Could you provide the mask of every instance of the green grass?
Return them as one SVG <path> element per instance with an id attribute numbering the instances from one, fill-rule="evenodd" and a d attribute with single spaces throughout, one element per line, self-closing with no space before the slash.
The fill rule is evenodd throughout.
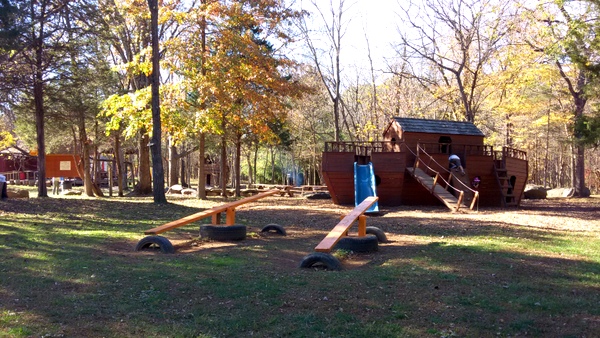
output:
<path id="1" fill-rule="evenodd" d="M 211 246 L 201 242 L 197 250 L 170 255 L 134 252 L 133 248 L 146 229 L 197 211 L 191 202 L 155 207 L 149 200 L 105 199 L 52 199 L 9 201 L 9 211 L 0 211 L 0 337 L 60 336 L 111 337 L 391 337 L 592 336 L 600 330 L 600 228 L 585 233 L 504 228 L 501 232 L 488 225 L 463 237 L 453 230 L 429 230 L 418 225 L 407 229 L 390 229 L 400 234 L 417 233 L 414 245 L 394 243 L 381 247 L 380 252 L 362 259 L 347 252 L 337 253 L 341 260 L 365 259 L 371 261 L 361 267 L 337 272 L 298 269 L 299 261 L 276 260 L 282 256 L 301 257 L 315 245 L 314 238 L 301 237 L 302 232 L 286 238 L 252 236 L 247 241 L 226 246 Z M 239 213 L 254 233 L 260 223 L 259 212 Z M 185 238 L 198 232 L 192 225 L 164 235 L 170 238 Z M 396 219 L 378 219 L 389 224 L 398 224 Z"/>

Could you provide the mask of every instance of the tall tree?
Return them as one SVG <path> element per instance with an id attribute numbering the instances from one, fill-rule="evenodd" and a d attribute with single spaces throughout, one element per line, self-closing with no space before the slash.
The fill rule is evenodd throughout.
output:
<path id="1" fill-rule="evenodd" d="M 314 34 L 309 27 L 307 20 L 302 20 L 300 24 L 300 28 L 304 36 L 309 52 L 309 57 L 314 64 L 323 84 L 327 90 L 330 99 L 333 105 L 334 137 L 335 141 L 341 141 L 341 124 L 345 122 L 343 111 L 342 97 L 341 93 L 342 81 L 341 77 L 343 72 L 340 61 L 342 54 L 342 40 L 346 32 L 349 21 L 345 21 L 345 16 L 347 8 L 344 0 L 336 0 L 335 4 L 333 0 L 329 0 L 329 12 L 322 11 L 316 1 L 310 1 L 323 25 L 323 30 L 318 32 L 319 35 L 325 35 L 327 40 L 324 47 L 320 46 L 316 40 Z"/>
<path id="2" fill-rule="evenodd" d="M 511 21 L 508 16 L 509 2 L 501 3 L 490 0 L 426 0 L 403 3 L 400 18 L 408 25 L 409 29 L 403 29 L 400 35 L 401 41 L 399 45 L 398 56 L 405 59 L 410 63 L 422 64 L 414 75 L 426 86 L 437 86 L 441 91 L 437 95 L 445 96 L 447 103 L 460 102 L 461 112 L 465 120 L 474 122 L 483 99 L 484 88 L 486 84 L 484 78 L 484 68 L 504 42 L 504 37 L 511 29 Z M 433 78 L 424 77 L 422 71 L 427 65 L 436 71 Z"/>
<path id="3" fill-rule="evenodd" d="M 104 106 L 104 114 L 112 120 L 107 127 L 117 129 L 123 127 L 127 137 L 138 137 L 139 181 L 135 188 L 135 192 L 139 194 L 148 194 L 153 192 L 150 170 L 150 149 L 149 144 L 157 144 L 150 141 L 150 131 L 154 128 L 152 122 L 153 117 L 151 88 L 152 82 L 152 47 L 151 20 L 148 9 L 148 3 L 143 0 L 128 0 L 116 2 L 112 0 L 99 0 L 103 20 L 102 26 L 106 35 L 103 37 L 112 43 L 111 56 L 121 80 L 122 89 L 119 93 L 109 98 Z M 171 0 L 161 2 L 160 18 L 157 19 L 160 24 L 159 31 L 159 41 L 167 41 L 180 33 L 179 13 L 187 11 L 190 3 Z M 162 59 L 169 50 L 165 47 L 157 53 Z M 125 115 L 124 112 L 136 113 L 132 115 Z M 124 107 L 128 104 L 135 106 Z"/>
<path id="4" fill-rule="evenodd" d="M 581 142 L 584 138 L 582 131 L 582 122 L 585 118 L 586 105 L 591 97 L 597 97 L 598 75 L 600 71 L 600 46 L 598 34 L 600 30 L 600 21 L 597 17 L 600 13 L 600 2 L 593 0 L 576 1 L 568 2 L 557 0 L 539 5 L 536 11 L 530 11 L 536 23 L 543 23 L 535 26 L 543 30 L 532 36 L 540 38 L 538 40 L 528 39 L 528 43 L 537 51 L 544 53 L 555 66 L 563 81 L 565 88 L 571 97 L 572 107 L 571 111 L 572 117 L 571 128 L 573 135 L 573 167 L 572 184 L 578 196 L 587 196 L 588 192 L 585 186 L 585 142 Z"/>
<path id="5" fill-rule="evenodd" d="M 21 28 L 13 43 L 2 48 L 10 49 L 7 56 L 6 50 L 2 54 L 5 67 L 2 73 L 14 91 L 19 91 L 21 98 L 31 98 L 35 118 L 38 161 L 38 197 L 47 197 L 46 180 L 46 149 L 45 128 L 47 107 L 45 102 L 47 85 L 60 80 L 69 71 L 62 65 L 69 64 L 70 49 L 75 47 L 70 40 L 73 36 L 68 31 L 74 27 L 64 23 L 87 16 L 94 4 L 85 0 L 76 0 L 61 2 L 46 0 L 32 0 L 13 2 L 7 0 L 2 2 L 3 6 L 19 13 L 19 23 Z"/>
<path id="6" fill-rule="evenodd" d="M 284 23 L 300 14 L 285 7 L 282 1 L 275 0 L 267 1 L 211 2 L 207 8 L 212 18 L 209 23 L 211 32 L 205 45 L 199 46 L 191 41 L 185 45 L 188 56 L 182 57 L 183 69 L 190 78 L 188 84 L 199 112 L 197 121 L 202 121 L 202 130 L 212 130 L 220 134 L 222 139 L 221 164 L 222 173 L 226 167 L 228 140 L 233 140 L 239 155 L 241 137 L 246 133 L 252 133 L 264 138 L 271 137 L 267 123 L 284 117 L 288 98 L 299 94 L 301 87 L 286 74 L 294 63 L 283 55 L 271 42 L 284 47 L 290 40 Z M 199 18 L 204 21 L 205 13 Z M 225 189 L 224 180 L 220 186 Z M 239 173 L 239 167 L 234 172 Z"/>
<path id="7" fill-rule="evenodd" d="M 152 58 L 152 71 L 151 75 L 152 91 L 152 137 L 150 145 L 152 153 L 153 183 L 153 194 L 155 203 L 167 203 L 165 195 L 164 184 L 164 173 L 162 159 L 161 121 L 160 106 L 160 58 L 159 45 L 158 22 L 159 9 L 158 6 L 158 0 L 148 0 L 148 4 L 151 14 Z"/>

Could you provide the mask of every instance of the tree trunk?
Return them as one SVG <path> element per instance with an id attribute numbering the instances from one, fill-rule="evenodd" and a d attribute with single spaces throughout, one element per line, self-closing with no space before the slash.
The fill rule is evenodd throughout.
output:
<path id="1" fill-rule="evenodd" d="M 254 147 L 253 161 L 254 163 L 254 169 L 251 176 L 251 179 L 250 183 L 255 184 L 257 181 L 257 172 L 258 170 L 257 165 L 257 161 L 259 148 L 259 144 L 257 142 Z"/>
<path id="2" fill-rule="evenodd" d="M 152 159 L 153 183 L 153 191 L 154 203 L 164 204 L 167 203 L 164 184 L 164 173 L 162 156 L 161 137 L 160 96 L 159 90 L 160 84 L 160 67 L 159 62 L 160 58 L 159 49 L 158 24 L 158 0 L 148 0 L 148 4 L 151 12 L 152 58 L 152 72 L 151 79 L 152 85 L 151 89 L 152 95 L 152 120 L 153 124 L 151 145 Z"/>
<path id="3" fill-rule="evenodd" d="M 114 140 L 114 157 L 116 165 L 117 172 L 118 194 L 119 198 L 123 196 L 123 159 L 121 155 L 120 137 L 119 133 L 115 133 Z"/>
<path id="4" fill-rule="evenodd" d="M 236 140 L 236 145 L 235 143 L 236 148 L 234 168 L 235 168 L 235 196 L 240 198 L 241 194 L 241 138 L 242 134 L 238 134 Z"/>
<path id="5" fill-rule="evenodd" d="M 80 133 L 80 139 L 82 146 L 82 156 L 81 160 L 83 165 L 83 177 L 82 177 L 84 185 L 85 194 L 90 197 L 94 196 L 91 177 L 90 158 L 90 145 L 87 137 L 87 133 L 85 127 L 85 120 L 83 116 L 81 116 L 79 125 Z"/>
<path id="6" fill-rule="evenodd" d="M 169 153 L 168 157 L 169 167 L 169 178 L 168 185 L 171 186 L 177 184 L 179 178 L 178 176 L 179 170 L 178 166 L 179 166 L 177 149 L 173 142 L 171 138 L 169 138 Z"/>
<path id="7" fill-rule="evenodd" d="M 225 133 L 223 133 L 221 143 L 221 164 L 220 177 L 220 181 L 222 192 L 222 196 L 227 199 L 227 189 L 226 185 L 227 181 L 227 157 L 226 138 Z M 224 121 L 223 124 L 224 126 Z"/>
<path id="8" fill-rule="evenodd" d="M 35 111 L 36 133 L 36 138 L 38 150 L 38 162 L 37 166 L 38 174 L 38 197 L 48 197 L 46 183 L 46 164 L 45 141 L 44 127 L 45 123 L 44 93 L 43 70 L 43 61 L 44 43 L 43 45 L 45 22 L 45 2 L 42 2 L 42 6 L 38 24 L 39 35 L 35 38 L 35 68 L 33 88 Z"/>
<path id="9" fill-rule="evenodd" d="M 135 194 L 142 195 L 147 195 L 152 193 L 152 185 L 150 171 L 150 158 L 149 160 L 150 153 L 148 145 L 149 141 L 149 137 L 143 127 L 140 131 L 139 152 L 139 157 L 138 178 L 138 182 L 134 190 Z"/>
<path id="10" fill-rule="evenodd" d="M 205 190 L 206 182 L 205 159 L 205 137 L 204 133 L 200 133 L 200 146 L 198 160 L 198 181 L 197 198 L 202 199 L 206 199 L 206 188 Z"/>
<path id="11" fill-rule="evenodd" d="M 272 147 L 270 148 L 271 156 L 271 176 L 270 183 L 273 184 L 275 183 L 275 151 L 274 147 Z"/>
<path id="12" fill-rule="evenodd" d="M 254 174 L 252 154 L 251 152 L 248 152 L 246 158 L 247 163 L 249 170 L 248 168 L 248 173 L 249 187 L 252 183 L 253 185 L 253 174 Z"/>
<path id="13" fill-rule="evenodd" d="M 198 181 L 197 198 L 205 200 L 206 198 L 206 183 L 205 160 L 205 134 L 200 132 L 200 146 L 198 164 Z M 201 59 L 201 72 L 202 76 L 205 76 L 207 71 L 205 64 L 206 40 L 206 15 L 202 15 L 200 24 L 201 26 L 201 46 L 202 50 Z M 201 0 L 201 5 L 205 5 L 207 0 Z M 202 106 L 204 106 L 204 102 L 202 102 Z"/>
<path id="14" fill-rule="evenodd" d="M 581 197 L 589 197 L 585 187 L 585 147 L 579 143 L 574 146 L 573 157 L 573 167 L 572 184 L 575 191 L 575 195 Z M 587 100 L 581 94 L 575 97 L 575 101 L 574 124 L 581 118 L 582 118 Z M 574 132 L 574 138 L 576 142 L 580 140 L 582 136 L 580 132 L 575 129 Z M 579 82 L 585 82 L 580 72 Z M 584 84 L 577 83 L 582 89 Z"/>
<path id="15" fill-rule="evenodd" d="M 180 173 L 181 183 L 182 187 L 187 188 L 188 186 L 187 182 L 186 181 L 186 169 L 185 160 L 182 156 L 180 166 Z"/>

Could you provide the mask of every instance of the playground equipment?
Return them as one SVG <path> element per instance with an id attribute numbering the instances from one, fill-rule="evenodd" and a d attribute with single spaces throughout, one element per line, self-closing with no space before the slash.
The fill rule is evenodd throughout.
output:
<path id="1" fill-rule="evenodd" d="M 396 117 L 392 119 L 383 133 L 383 141 L 373 142 L 326 142 L 322 159 L 322 175 L 334 203 L 341 205 L 356 205 L 355 200 L 353 163 L 357 162 L 363 164 L 372 163 L 377 191 L 379 206 L 418 205 L 447 205 L 451 210 L 456 211 L 456 203 L 444 203 L 444 197 L 459 199 L 460 195 L 456 190 L 464 191 L 460 209 L 467 209 L 475 198 L 475 193 L 466 188 L 478 191 L 477 206 L 486 207 L 504 207 L 519 206 L 525 187 L 528 174 L 528 162 L 526 152 L 508 147 L 496 148 L 484 144 L 485 135 L 472 122 L 405 118 Z M 447 170 L 450 154 L 457 154 L 461 159 L 461 163 L 467 174 L 463 177 L 450 177 L 451 173 Z M 454 186 L 446 196 L 439 195 L 440 187 L 432 188 L 431 180 L 435 180 L 437 175 L 436 184 L 445 190 L 448 183 Z M 479 179 L 477 187 L 472 183 L 475 177 Z M 422 172 L 412 169 L 421 166 Z M 427 164 L 431 169 L 423 167 Z"/>
<path id="2" fill-rule="evenodd" d="M 377 196 L 376 191 L 376 185 L 374 172 L 373 168 L 373 164 L 369 162 L 369 163 L 365 165 L 361 165 L 356 162 L 354 164 L 354 175 L 355 197 L 355 206 L 359 206 L 357 205 L 366 198 L 372 196 Z M 367 213 L 378 212 L 379 210 L 378 203 L 376 202 L 365 212 Z"/>
<path id="3" fill-rule="evenodd" d="M 407 168 L 407 170 L 415 179 L 433 195 L 453 211 L 459 211 L 466 203 L 469 210 L 473 210 L 479 197 L 479 192 L 469 187 L 467 171 L 465 169 L 465 175 L 457 174 L 453 171 L 448 170 L 441 166 L 433 157 L 426 153 L 424 149 L 417 145 L 417 153 L 414 167 Z M 439 170 L 432 169 L 435 165 Z"/>
<path id="4" fill-rule="evenodd" d="M 378 228 L 366 226 L 366 217 L 364 214 L 380 199 L 376 196 L 371 196 L 366 198 L 349 213 L 345 216 L 340 221 L 315 248 L 315 253 L 310 254 L 303 259 L 300 265 L 301 268 L 309 268 L 319 264 L 331 270 L 341 270 L 341 263 L 335 257 L 329 254 L 339 243 L 343 246 L 337 248 L 358 252 L 368 252 L 378 250 L 378 240 L 386 241 L 385 234 Z M 347 237 L 348 230 L 358 218 L 358 237 Z"/>
<path id="5" fill-rule="evenodd" d="M 307 268 L 319 264 L 324 264 L 329 270 L 341 270 L 341 263 L 329 253 L 335 248 L 356 252 L 367 252 L 378 251 L 378 242 L 388 242 L 385 233 L 376 227 L 366 227 L 366 214 L 379 199 L 377 196 L 368 196 L 348 214 L 342 217 L 340 221 L 332 230 L 315 248 L 316 252 L 304 258 L 300 267 Z M 201 237 L 221 241 L 233 241 L 246 239 L 246 225 L 235 225 L 235 208 L 241 205 L 276 194 L 282 195 L 291 193 L 287 190 L 271 190 L 236 201 L 217 206 L 211 208 L 162 225 L 145 231 L 146 237 L 140 240 L 134 250 L 139 251 L 153 247 L 157 248 L 164 253 L 174 253 L 175 249 L 169 239 L 158 235 L 168 231 L 208 217 L 212 218 L 212 225 L 201 225 L 200 230 Z M 286 233 L 284 228 L 277 224 L 268 224 L 260 232 L 274 232 L 285 237 Z M 358 219 L 358 236 L 348 237 L 348 230 Z M 225 225 L 221 225 L 221 213 L 226 213 Z"/>
<path id="6" fill-rule="evenodd" d="M 137 251 L 152 247 L 158 247 L 164 253 L 174 253 L 174 248 L 167 238 L 157 235 L 165 232 L 211 216 L 211 221 L 212 225 L 204 225 L 200 227 L 200 236 L 219 241 L 234 241 L 246 239 L 246 225 L 235 225 L 235 210 L 238 206 L 277 194 L 284 195 L 287 190 L 270 190 L 265 192 L 236 201 L 217 206 L 182 218 L 148 230 L 144 232 L 148 236 L 139 241 L 135 249 Z M 285 236 L 285 230 L 280 226 L 273 224 L 268 224 L 261 232 L 274 231 Z M 225 226 L 221 225 L 222 219 L 222 213 L 226 213 L 225 222 Z"/>

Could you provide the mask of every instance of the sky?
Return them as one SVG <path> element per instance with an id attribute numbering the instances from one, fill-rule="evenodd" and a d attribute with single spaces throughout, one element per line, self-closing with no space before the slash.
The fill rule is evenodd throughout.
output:
<path id="1" fill-rule="evenodd" d="M 386 67 L 385 60 L 393 57 L 394 53 L 391 43 L 398 40 L 397 22 L 398 0 L 346 0 L 343 19 L 346 23 L 346 32 L 342 40 L 341 62 L 345 74 L 351 73 L 353 78 L 357 71 L 364 76 L 370 76 L 366 34 L 368 38 L 371 55 L 378 77 L 384 77 L 383 71 Z M 318 0 L 317 3 L 326 15 L 330 14 L 329 0 Z M 318 26 L 323 22 L 319 15 L 313 15 L 313 25 Z M 314 8 L 310 1 L 304 0 L 302 6 L 312 12 Z M 336 5 L 339 0 L 332 0 Z"/>
<path id="2" fill-rule="evenodd" d="M 390 44 L 397 40 L 397 27 L 396 23 L 398 20 L 396 12 L 398 6 L 396 0 L 358 0 L 354 6 L 350 9 L 349 15 L 352 15 L 347 34 L 344 38 L 349 47 L 346 55 L 349 59 L 362 61 L 367 64 L 367 45 L 365 34 L 368 36 L 370 48 L 373 60 L 383 67 L 383 60 L 392 56 L 393 50 Z"/>

